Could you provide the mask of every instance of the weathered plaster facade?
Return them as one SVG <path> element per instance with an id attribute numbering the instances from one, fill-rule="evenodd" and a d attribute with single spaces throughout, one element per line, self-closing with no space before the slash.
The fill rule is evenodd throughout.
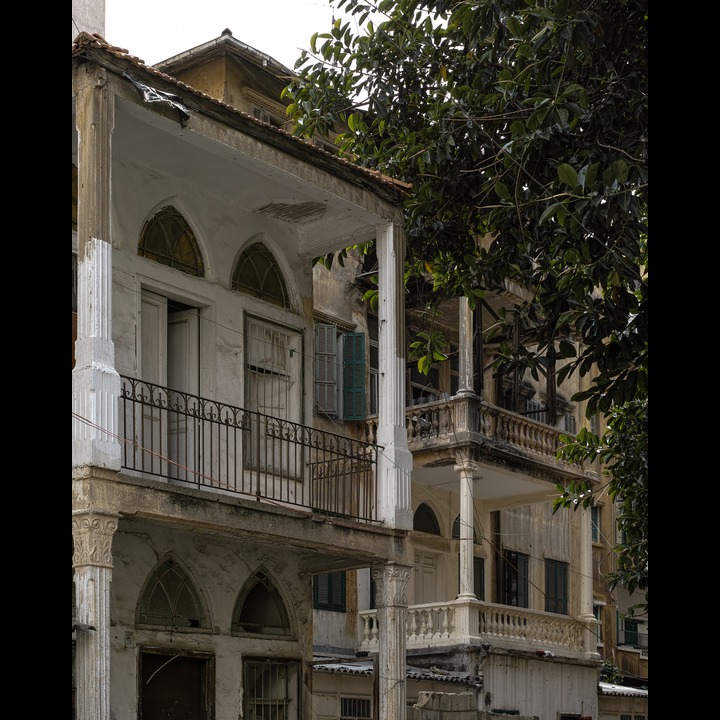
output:
<path id="1" fill-rule="evenodd" d="M 256 446 L 211 445 L 220 438 L 207 433 L 215 427 L 228 432 L 217 413 L 196 410 L 209 402 L 228 411 L 258 402 L 246 378 L 255 368 L 248 356 L 248 328 L 266 327 L 292 343 L 278 360 L 290 372 L 292 435 L 274 435 L 269 430 L 287 419 L 277 414 L 266 435 L 277 449 L 316 448 L 319 453 L 334 452 L 343 439 L 312 441 L 313 349 L 312 257 L 373 236 L 390 260 L 380 282 L 388 314 L 397 313 L 403 240 L 400 185 L 352 167 L 146 67 L 124 52 L 85 34 L 73 47 L 73 165 L 75 169 L 73 247 L 77 270 L 77 330 L 73 358 L 73 536 L 76 715 L 79 720 L 151 718 L 158 701 L 148 684 L 165 665 L 150 674 L 146 668 L 159 653 L 200 675 L 196 690 L 175 684 L 176 693 L 190 691 L 203 717 L 230 720 L 250 713 L 250 702 L 288 703 L 298 717 L 311 715 L 312 576 L 319 572 L 408 563 L 405 550 L 410 509 L 397 504 L 399 498 L 409 502 L 409 454 L 403 433 L 402 391 L 391 374 L 382 381 L 384 398 L 399 397 L 384 414 L 387 453 L 397 464 L 380 463 L 372 502 L 362 508 L 375 522 L 344 516 L 337 521 L 312 509 L 324 500 L 305 495 L 323 481 L 308 455 L 299 466 L 280 454 L 263 467 L 263 487 L 256 469 L 252 494 L 228 482 L 238 464 L 241 482 L 249 481 L 248 463 L 259 463 Z M 191 228 L 197 260 L 192 273 L 139 251 L 144 227 L 168 206 Z M 259 243 L 272 258 L 288 292 L 283 302 L 266 303 L 231 286 L 232 274 L 244 249 Z M 233 630 L 233 613 L 243 588 L 257 581 L 281 609 L 282 626 L 242 624 Z M 270 699 L 258 696 L 280 689 L 248 685 L 243 667 L 252 665 L 289 673 L 288 691 Z M 382 653 L 399 665 L 394 674 L 404 676 L 404 655 L 393 652 L 404 639 L 401 604 L 394 594 L 386 618 L 400 630 L 384 639 Z M 386 364 L 400 367 L 402 315 L 385 321 L 380 343 Z M 166 571 L 181 578 L 186 598 L 184 616 L 175 597 L 149 614 L 167 589 L 153 574 Z M 404 699 L 387 681 L 387 718 L 405 718 Z M 254 426 L 238 425 L 235 442 L 263 439 Z M 165 402 L 131 391 L 134 382 L 150 383 L 148 392 L 168 395 Z M 172 321 L 188 316 L 186 335 L 176 335 Z M 299 219 L 280 219 L 283 207 L 300 209 Z M 340 469 L 340 460 L 324 461 L 320 469 Z M 227 461 L 204 471 L 219 453 Z M 193 453 L 179 456 L 180 441 Z M 306 475 L 284 477 L 305 468 Z"/>
<path id="2" fill-rule="evenodd" d="M 477 346 L 477 334 L 492 318 L 471 311 L 462 298 L 443 315 L 456 360 L 441 363 L 421 394 L 407 359 L 409 337 L 427 321 L 418 308 L 407 308 L 403 284 L 402 185 L 349 165 L 254 118 L 255 108 L 278 109 L 262 92 L 273 93 L 285 68 L 226 34 L 150 69 L 119 49 L 84 37 L 74 49 L 74 111 L 73 164 L 79 178 L 73 244 L 78 270 L 78 307 L 73 376 L 73 516 L 75 599 L 74 624 L 95 630 L 74 630 L 78 720 L 127 720 L 138 716 L 143 650 L 197 659 L 209 667 L 207 718 L 234 720 L 246 713 L 243 668 L 248 658 L 297 662 L 299 691 L 289 717 L 331 718 L 345 696 L 370 699 L 379 720 L 404 720 L 421 691 L 442 692 L 438 681 L 406 674 L 407 663 L 473 677 L 477 718 L 498 707 L 545 719 L 569 712 L 598 720 L 598 650 L 593 606 L 601 581 L 588 512 L 550 512 L 556 484 L 577 476 L 595 478 L 594 470 L 571 468 L 554 458 L 554 443 L 565 422 L 584 423 L 584 409 L 566 401 L 580 386 L 575 378 L 561 388 L 560 419 L 552 429 L 506 404 L 509 379 L 498 383 L 489 367 L 491 348 Z M 296 420 L 309 428 L 378 443 L 376 517 L 372 523 L 314 512 L 312 503 L 270 502 L 198 473 L 196 484 L 177 480 L 175 469 L 162 478 L 127 467 L 127 449 L 139 440 L 122 421 L 119 398 L 128 378 L 168 382 L 168 367 L 147 365 L 148 306 L 191 311 L 198 324 L 194 395 L 241 409 L 249 406 L 247 321 L 269 323 L 296 339 L 298 401 Z M 360 423 L 314 410 L 314 325 L 335 324 L 340 332 L 370 334 L 372 319 L 362 298 L 362 258 L 351 254 L 344 266 L 313 267 L 311 258 L 371 239 L 376 240 L 380 290 L 377 376 L 379 408 Z M 206 623 L 200 628 L 167 628 L 138 621 L 139 603 L 155 568 L 169 558 L 178 563 L 200 596 Z M 191 227 L 204 263 L 201 277 L 139 255 L 138 241 L 148 220 L 167 205 L 176 208 Z M 281 637 L 232 630 L 233 613 L 246 585 L 258 571 L 271 580 L 288 614 L 289 631 Z M 270 303 L 232 289 L 233 270 L 245 249 L 256 242 L 269 249 L 286 284 L 288 303 Z M 500 577 L 504 551 L 527 555 L 527 605 L 509 604 Z M 345 571 L 345 613 L 313 609 L 312 576 Z M 311 670 L 320 657 L 354 658 L 356 654 L 374 659 L 377 673 L 350 679 Z M 547 559 L 568 566 L 567 612 L 545 610 Z M 518 397 L 545 403 L 547 386 L 521 377 Z M 433 513 L 438 531 L 414 524 L 421 505 Z M 492 302 L 510 302 L 505 292 Z M 151 101 L 141 88 L 158 93 Z"/>

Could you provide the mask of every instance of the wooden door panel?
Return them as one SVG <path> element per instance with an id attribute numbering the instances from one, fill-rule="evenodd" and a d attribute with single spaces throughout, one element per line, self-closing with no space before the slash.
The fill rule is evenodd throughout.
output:
<path id="1" fill-rule="evenodd" d="M 208 659 L 195 657 L 167 654 L 141 653 L 141 706 L 140 719 L 145 720 L 208 720 L 210 716 L 208 698 Z"/>

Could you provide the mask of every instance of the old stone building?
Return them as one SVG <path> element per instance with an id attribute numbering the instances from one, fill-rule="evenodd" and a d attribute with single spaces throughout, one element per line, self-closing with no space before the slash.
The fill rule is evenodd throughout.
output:
<path id="1" fill-rule="evenodd" d="M 75 717 L 82 720 L 284 718 L 415 720 L 431 708 L 473 705 L 477 718 L 505 714 L 561 720 L 580 717 L 601 720 L 597 683 L 602 659 L 618 637 L 610 631 L 617 603 L 603 588 L 599 562 L 610 545 L 611 511 L 587 511 L 551 513 L 556 486 L 575 478 L 599 479 L 599 467 L 574 467 L 556 458 L 561 435 L 585 424 L 584 408 L 571 402 L 577 378 L 556 390 L 529 377 L 497 377 L 488 362 L 495 348 L 486 333 L 501 307 L 522 297 L 522 288 L 498 288 L 473 312 L 464 298 L 446 305 L 441 319 L 424 314 L 421 287 L 408 294 L 403 286 L 404 235 L 402 205 L 408 186 L 346 162 L 334 154 L 331 140 L 303 141 L 289 134 L 279 94 L 291 71 L 226 31 L 153 67 L 97 36 L 81 33 L 73 38 L 73 688 Z M 448 359 L 422 376 L 407 350 L 414 334 L 433 325 L 449 338 Z M 350 253 L 343 267 L 312 265 L 315 257 L 371 241 L 372 254 Z M 372 276 L 378 276 L 380 302 L 376 313 L 361 298 Z"/>

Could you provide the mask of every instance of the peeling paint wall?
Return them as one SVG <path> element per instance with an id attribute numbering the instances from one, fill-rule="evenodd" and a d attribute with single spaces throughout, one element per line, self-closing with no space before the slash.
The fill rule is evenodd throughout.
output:
<path id="1" fill-rule="evenodd" d="M 243 677 L 242 660 L 245 656 L 287 658 L 308 661 L 312 658 L 312 636 L 309 576 L 298 574 L 296 557 L 279 549 L 262 552 L 255 545 L 193 531 L 168 530 L 138 521 L 123 521 L 113 540 L 114 567 L 113 575 L 111 642 L 112 646 L 111 701 L 116 720 L 130 720 L 137 716 L 137 673 L 140 651 L 143 646 L 214 653 L 215 657 L 215 674 L 216 718 L 228 720 L 242 717 Z M 136 609 L 145 582 L 157 563 L 171 552 L 189 573 L 206 605 L 210 627 L 208 631 L 179 630 L 175 632 L 136 625 Z M 246 581 L 258 570 L 263 570 L 275 584 L 286 605 L 294 637 L 290 639 L 267 636 L 233 636 L 231 628 L 234 607 Z"/>

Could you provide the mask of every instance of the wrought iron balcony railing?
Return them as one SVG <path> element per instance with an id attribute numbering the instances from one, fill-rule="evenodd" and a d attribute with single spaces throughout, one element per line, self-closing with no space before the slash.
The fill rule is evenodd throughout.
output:
<path id="1" fill-rule="evenodd" d="M 119 414 L 123 443 L 122 468 L 132 473 L 156 476 L 174 483 L 222 492 L 364 522 L 377 522 L 377 445 L 326 432 L 294 422 L 122 376 Z"/>

